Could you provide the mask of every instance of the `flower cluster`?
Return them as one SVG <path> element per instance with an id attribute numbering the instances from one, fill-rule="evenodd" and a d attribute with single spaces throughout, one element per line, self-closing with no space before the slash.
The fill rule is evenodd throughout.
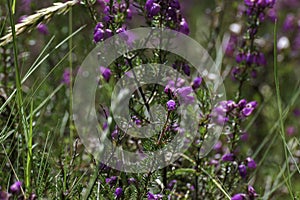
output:
<path id="1" fill-rule="evenodd" d="M 241 80 L 245 78 L 245 73 L 246 75 L 249 68 L 252 72 L 251 74 L 253 78 L 256 78 L 256 67 L 263 66 L 267 66 L 267 61 L 264 54 L 254 47 L 256 46 L 253 45 L 257 34 L 260 23 L 265 20 L 266 10 L 267 8 L 271 8 L 275 5 L 275 0 L 244 0 L 246 8 L 245 12 L 248 17 L 248 26 L 240 49 L 236 56 L 236 61 L 238 65 L 232 68 L 232 72 L 231 74 L 233 79 L 236 80 L 236 79 Z"/>
<path id="2" fill-rule="evenodd" d="M 255 101 L 247 102 L 244 98 L 237 103 L 232 100 L 223 101 L 218 104 L 213 110 L 211 115 L 213 119 L 213 121 L 217 123 L 218 124 L 223 124 L 227 122 L 231 119 L 235 119 L 237 118 L 241 120 L 251 115 L 257 106 L 257 102 Z"/>
<path id="3" fill-rule="evenodd" d="M 246 200 L 244 199 L 254 200 L 258 195 L 255 190 L 250 184 L 247 189 L 247 194 L 241 193 L 236 194 L 230 199 L 233 200 Z"/>
<path id="4" fill-rule="evenodd" d="M 181 15 L 180 4 L 178 0 L 165 1 L 159 0 L 147 0 L 145 6 L 146 15 L 150 21 L 156 21 L 152 19 L 158 18 L 162 19 L 163 18 L 164 19 L 160 21 L 164 21 L 166 26 L 173 29 L 178 30 L 178 31 L 187 35 L 189 34 L 190 30 L 185 18 L 181 17 Z"/>
<path id="5" fill-rule="evenodd" d="M 23 184 L 21 181 L 16 181 L 16 182 L 12 184 L 9 188 L 9 192 L 3 191 L 0 185 L 0 200 L 8 200 L 12 198 L 16 198 L 21 192 L 22 189 L 21 188 Z M 31 193 L 28 199 L 30 200 L 34 200 L 37 199 L 37 195 L 33 193 Z"/>
<path id="6" fill-rule="evenodd" d="M 115 33 L 120 33 L 125 31 L 126 29 L 127 28 L 122 25 L 126 19 L 131 19 L 132 17 L 132 12 L 127 3 L 117 3 L 115 0 L 112 5 L 109 3 L 106 4 L 104 8 L 103 13 L 104 13 L 103 22 L 100 22 L 95 26 L 94 31 L 94 42 L 96 43 L 110 37 Z"/>

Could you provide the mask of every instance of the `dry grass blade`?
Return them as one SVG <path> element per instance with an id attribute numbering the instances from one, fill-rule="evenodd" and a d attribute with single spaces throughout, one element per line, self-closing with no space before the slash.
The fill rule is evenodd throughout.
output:
<path id="1" fill-rule="evenodd" d="M 79 2 L 79 0 L 74 0 L 72 1 L 68 1 L 64 3 L 54 3 L 53 6 L 39 10 L 34 14 L 28 16 L 19 23 L 15 25 L 16 35 L 20 35 L 22 33 L 26 31 L 30 31 L 33 29 L 35 29 L 38 24 L 42 22 L 46 22 L 50 20 L 55 14 L 60 15 L 60 14 L 64 14 L 69 11 L 70 8 Z M 10 27 L 7 34 L 1 38 L 0 39 L 0 46 L 3 46 L 11 42 L 13 38 L 12 33 Z"/>

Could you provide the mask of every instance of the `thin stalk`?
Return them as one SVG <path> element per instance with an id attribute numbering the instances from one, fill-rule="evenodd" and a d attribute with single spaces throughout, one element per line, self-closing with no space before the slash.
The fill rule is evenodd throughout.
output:
<path id="1" fill-rule="evenodd" d="M 27 145 L 27 157 L 26 170 L 26 174 L 25 178 L 26 178 L 25 184 L 26 188 L 27 191 L 31 192 L 31 184 L 30 186 L 31 179 L 31 175 L 32 157 L 32 146 L 33 130 L 32 131 L 33 123 L 33 101 L 31 101 L 30 121 L 29 126 L 29 130 L 27 138 L 28 138 Z"/>
<path id="2" fill-rule="evenodd" d="M 72 57 L 72 53 L 73 47 L 72 49 L 73 43 L 73 37 L 70 37 L 69 42 L 69 63 L 70 77 L 69 94 L 70 92 L 69 99 L 70 97 L 69 104 L 69 122 L 70 140 L 70 144 L 73 144 L 73 133 L 72 116 L 72 107 L 73 98 L 72 100 L 73 94 L 73 90 L 72 86 L 73 78 L 73 70 L 72 61 L 73 63 Z M 70 8 L 69 15 L 69 35 L 72 35 L 73 29 L 72 12 L 72 8 Z M 72 148 L 70 148 L 71 150 L 71 156 L 72 154 Z"/>
<path id="3" fill-rule="evenodd" d="M 277 52 L 277 20 L 275 21 L 274 34 L 274 78 L 276 91 L 277 103 L 279 115 L 280 123 L 280 130 L 279 132 L 281 136 L 283 143 L 284 152 L 285 156 L 285 161 L 287 166 L 287 170 L 288 176 L 289 178 L 290 177 L 290 173 L 288 155 L 288 147 L 286 143 L 284 124 L 283 119 L 282 104 L 281 99 L 279 82 L 278 75 L 278 71 Z M 287 183 L 286 181 L 287 187 L 291 196 L 292 197 L 293 197 L 293 193 L 291 189 L 291 180 L 292 179 L 288 178 Z"/>

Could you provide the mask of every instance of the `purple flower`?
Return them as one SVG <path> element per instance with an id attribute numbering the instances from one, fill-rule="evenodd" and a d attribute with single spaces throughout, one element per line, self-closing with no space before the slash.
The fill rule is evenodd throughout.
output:
<path id="1" fill-rule="evenodd" d="M 169 100 L 167 103 L 167 105 L 168 111 L 172 111 L 176 109 L 176 102 L 173 100 Z"/>
<path id="2" fill-rule="evenodd" d="M 250 200 L 254 200 L 255 198 L 255 197 L 259 196 L 258 195 L 255 190 L 251 185 L 248 185 L 247 192 L 250 198 Z"/>
<path id="3" fill-rule="evenodd" d="M 222 149 L 222 142 L 220 140 L 214 145 L 213 149 L 218 152 L 220 152 Z"/>
<path id="4" fill-rule="evenodd" d="M 238 77 L 238 75 L 239 75 L 241 71 L 240 68 L 236 67 L 233 67 L 231 71 L 231 79 L 234 81 L 236 81 Z"/>
<path id="5" fill-rule="evenodd" d="M 294 29 L 296 24 L 296 20 L 294 15 L 292 14 L 288 14 L 285 19 L 284 21 L 283 28 L 284 31 L 290 31 Z"/>
<path id="6" fill-rule="evenodd" d="M 173 7 L 171 8 L 175 9 L 179 10 L 180 8 L 180 4 L 178 0 L 172 0 L 169 5 L 171 6 L 169 7 Z"/>
<path id="7" fill-rule="evenodd" d="M 37 29 L 40 33 L 45 35 L 49 34 L 49 31 L 46 25 L 42 23 L 40 23 L 39 25 L 38 23 Z"/>
<path id="8" fill-rule="evenodd" d="M 246 55 L 246 62 L 248 65 L 252 65 L 254 60 L 254 58 L 253 53 L 252 55 L 249 51 Z"/>
<path id="9" fill-rule="evenodd" d="M 180 103 L 189 104 L 190 104 L 194 103 L 194 99 L 195 100 L 193 96 L 189 96 L 193 91 L 192 87 L 188 86 L 187 86 L 177 89 L 177 94 L 179 95 L 180 99 Z"/>
<path id="10" fill-rule="evenodd" d="M 300 109 L 299 108 L 295 108 L 293 111 L 294 116 L 296 117 L 300 117 Z"/>
<path id="11" fill-rule="evenodd" d="M 11 196 L 12 195 L 4 191 L 0 191 L 0 200 L 9 200 Z"/>
<path id="12" fill-rule="evenodd" d="M 111 186 L 115 185 L 117 181 L 118 178 L 115 176 L 113 176 L 109 178 L 106 178 L 106 183 L 110 185 Z"/>
<path id="13" fill-rule="evenodd" d="M 240 52 L 240 54 L 239 52 L 236 56 L 236 62 L 239 63 L 240 63 L 246 60 L 246 58 L 245 54 Z"/>
<path id="14" fill-rule="evenodd" d="M 238 193 L 240 194 L 235 194 L 232 198 L 231 196 L 231 200 L 242 200 L 246 199 L 246 195 L 242 193 Z"/>
<path id="15" fill-rule="evenodd" d="M 70 78 L 71 74 L 70 76 L 70 71 L 67 67 L 67 69 L 65 69 L 63 73 L 63 77 L 62 82 L 67 85 L 70 85 Z"/>
<path id="16" fill-rule="evenodd" d="M 102 66 L 100 66 L 100 71 L 104 79 L 108 82 L 112 74 L 110 69 Z"/>
<path id="17" fill-rule="evenodd" d="M 184 34 L 188 35 L 190 31 L 189 28 L 188 24 L 184 18 L 182 18 L 180 23 L 179 26 L 179 32 L 183 33 Z"/>
<path id="18" fill-rule="evenodd" d="M 188 76 L 190 76 L 190 69 L 189 65 L 186 64 L 185 63 L 182 67 L 183 72 Z"/>
<path id="19" fill-rule="evenodd" d="M 196 77 L 193 81 L 192 88 L 195 90 L 199 88 L 202 82 L 202 78 L 200 77 Z"/>
<path id="20" fill-rule="evenodd" d="M 16 182 L 10 186 L 10 191 L 13 193 L 19 193 L 21 189 L 22 183 L 21 181 L 18 181 Z"/>
<path id="21" fill-rule="evenodd" d="M 25 21 L 27 17 L 27 15 L 23 15 L 18 19 L 18 23 L 21 23 Z"/>
<path id="22" fill-rule="evenodd" d="M 161 7 L 158 3 L 154 3 L 152 2 L 150 9 L 148 9 L 150 5 L 149 6 L 146 2 L 146 9 L 148 13 L 149 17 L 157 16 L 159 14 Z"/>
<path id="23" fill-rule="evenodd" d="M 246 117 L 250 116 L 256 107 L 257 106 L 257 102 L 256 101 L 252 101 L 252 102 L 247 103 L 245 107 L 243 108 L 241 112 L 242 112 L 242 115 Z"/>
<path id="24" fill-rule="evenodd" d="M 126 17 L 129 21 L 130 20 L 132 19 L 132 13 L 131 9 L 128 8 L 126 11 L 127 14 Z"/>
<path id="25" fill-rule="evenodd" d="M 242 164 L 238 166 L 239 173 L 242 178 L 245 178 L 247 174 L 246 166 Z"/>
<path id="26" fill-rule="evenodd" d="M 178 94 L 182 97 L 186 96 L 192 93 L 193 91 L 191 87 L 189 86 L 184 86 L 186 87 L 179 88 L 177 91 Z"/>
<path id="27" fill-rule="evenodd" d="M 172 190 L 175 185 L 177 182 L 177 180 L 173 180 L 169 182 L 168 185 L 168 189 Z"/>
<path id="28" fill-rule="evenodd" d="M 121 197 L 123 192 L 122 188 L 118 187 L 119 188 L 116 188 L 115 192 L 116 198 L 120 198 Z"/>
<path id="29" fill-rule="evenodd" d="M 271 8 L 275 5 L 276 1 L 277 0 L 265 0 L 266 4 L 266 6 L 269 6 L 267 7 Z"/>
<path id="30" fill-rule="evenodd" d="M 245 131 L 242 135 L 241 133 L 240 139 L 245 142 L 246 141 L 248 140 L 249 136 L 250 135 L 246 132 Z"/>
<path id="31" fill-rule="evenodd" d="M 275 21 L 277 18 L 277 13 L 275 9 L 270 9 L 267 13 L 269 19 L 273 22 L 275 22 Z"/>
<path id="32" fill-rule="evenodd" d="M 129 184 L 133 184 L 136 183 L 136 179 L 134 178 L 129 178 L 128 181 Z"/>
<path id="33" fill-rule="evenodd" d="M 163 196 L 160 194 L 155 194 L 148 192 L 147 195 L 147 200 L 158 200 L 162 199 Z"/>
<path id="34" fill-rule="evenodd" d="M 288 126 L 286 129 L 286 131 L 287 135 L 292 136 L 294 133 L 295 135 L 296 130 L 294 126 Z"/>
<path id="35" fill-rule="evenodd" d="M 256 163 L 251 157 L 247 157 L 246 160 L 248 168 L 255 169 L 257 167 Z"/>
<path id="36" fill-rule="evenodd" d="M 245 99 L 243 99 L 238 102 L 238 106 L 241 108 L 244 108 L 246 106 L 247 102 Z"/>
<path id="37" fill-rule="evenodd" d="M 218 165 L 219 162 L 217 160 L 213 159 L 211 161 L 210 159 L 209 165 L 214 165 L 214 166 Z"/>
<path id="38" fill-rule="evenodd" d="M 96 42 L 96 43 L 100 41 L 104 38 L 105 34 L 105 31 L 104 30 L 99 28 L 100 29 L 97 29 L 94 33 L 94 42 Z"/>
<path id="39" fill-rule="evenodd" d="M 112 139 L 115 140 L 118 138 L 118 130 L 116 127 L 113 132 L 111 134 Z"/>
<path id="40" fill-rule="evenodd" d="M 108 29 L 105 29 L 105 37 L 108 38 L 112 36 L 113 34 L 112 30 Z"/>
<path id="41" fill-rule="evenodd" d="M 261 52 L 259 53 L 255 56 L 256 65 L 257 64 L 259 66 L 266 66 L 267 64 L 267 63 L 266 59 L 263 53 Z"/>
<path id="42" fill-rule="evenodd" d="M 245 5 L 250 6 L 248 7 L 253 7 L 257 2 L 257 0 L 244 0 Z"/>
<path id="43" fill-rule="evenodd" d="M 235 157 L 236 156 L 232 153 L 227 153 L 229 154 L 224 154 L 222 157 L 222 161 L 234 161 Z"/>
<path id="44" fill-rule="evenodd" d="M 36 194 L 35 193 L 32 193 L 31 195 L 30 193 L 29 200 L 36 200 L 38 198 Z"/>
<path id="45" fill-rule="evenodd" d="M 147 0 L 145 4 L 145 8 L 149 13 L 150 11 L 150 10 L 154 2 L 153 0 Z"/>

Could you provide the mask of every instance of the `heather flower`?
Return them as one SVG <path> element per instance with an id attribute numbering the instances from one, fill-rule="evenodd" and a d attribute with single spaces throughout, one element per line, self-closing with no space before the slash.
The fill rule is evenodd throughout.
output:
<path id="1" fill-rule="evenodd" d="M 63 75 L 62 82 L 67 85 L 71 84 L 70 83 L 70 79 L 71 73 L 70 75 L 70 71 L 68 68 L 64 70 Z"/>
<path id="2" fill-rule="evenodd" d="M 211 161 L 210 159 L 209 165 L 213 165 L 214 166 L 218 165 L 219 162 L 217 160 L 213 159 Z"/>
<path id="3" fill-rule="evenodd" d="M 49 34 L 49 32 L 48 28 L 45 24 L 41 23 L 39 25 L 38 23 L 37 29 L 40 33 L 45 35 Z"/>
<path id="4" fill-rule="evenodd" d="M 113 176 L 109 178 L 106 178 L 106 183 L 110 185 L 111 186 L 115 185 L 117 181 L 118 178 L 115 176 Z"/>
<path id="5" fill-rule="evenodd" d="M 167 105 L 168 111 L 172 111 L 176 109 L 176 102 L 173 100 L 169 100 L 167 103 Z"/>
<path id="6" fill-rule="evenodd" d="M 161 7 L 159 4 L 155 3 L 153 3 L 150 10 L 149 11 L 149 16 L 152 17 L 158 15 L 160 11 Z"/>
<path id="7" fill-rule="evenodd" d="M 240 194 L 235 194 L 232 198 L 231 196 L 231 200 L 242 200 L 246 199 L 246 195 L 242 193 L 238 193 Z"/>
<path id="8" fill-rule="evenodd" d="M 18 181 L 16 182 L 12 185 L 10 187 L 10 191 L 13 193 L 19 193 L 21 189 L 22 183 L 21 181 Z"/>
<path id="9" fill-rule="evenodd" d="M 294 15 L 292 14 L 288 14 L 285 19 L 284 21 L 283 28 L 284 31 L 290 31 L 294 29 L 296 24 L 296 20 Z"/>
<path id="10" fill-rule="evenodd" d="M 225 116 L 219 115 L 214 119 L 214 122 L 219 125 L 224 125 L 227 121 L 228 123 L 229 118 Z"/>
<path id="11" fill-rule="evenodd" d="M 188 35 L 190 31 L 189 28 L 189 27 L 185 19 L 183 18 L 182 18 L 180 23 L 179 26 L 179 32 L 183 33 L 184 34 Z"/>
<path id="12" fill-rule="evenodd" d="M 255 190 L 250 184 L 247 189 L 247 192 L 249 196 L 250 200 L 254 200 L 258 195 Z"/>
<path id="13" fill-rule="evenodd" d="M 254 58 L 254 57 L 249 51 L 246 55 L 246 63 L 249 65 L 253 64 Z"/>
<path id="14" fill-rule="evenodd" d="M 293 111 L 294 116 L 296 117 L 300 117 L 300 109 L 299 108 L 295 108 Z"/>
<path id="15" fill-rule="evenodd" d="M 246 55 L 245 54 L 240 52 L 240 54 L 239 52 L 236 56 L 236 62 L 239 63 L 240 63 L 246 60 Z"/>
<path id="16" fill-rule="evenodd" d="M 169 3 L 170 7 L 172 7 L 174 9 L 175 9 L 179 10 L 180 8 L 180 4 L 178 0 L 174 0 L 170 1 L 170 5 Z"/>
<path id="17" fill-rule="evenodd" d="M 245 5 L 250 6 L 248 7 L 253 7 L 257 2 L 257 0 L 244 0 Z"/>
<path id="18" fill-rule="evenodd" d="M 189 183 L 187 183 L 187 188 L 192 191 L 196 190 L 195 189 L 194 185 L 193 185 Z"/>
<path id="19" fill-rule="evenodd" d="M 292 136 L 294 133 L 295 135 L 296 130 L 294 126 L 288 126 L 286 129 L 286 131 L 287 135 Z"/>
<path id="20" fill-rule="evenodd" d="M 247 117 L 250 116 L 256 107 L 257 106 L 257 102 L 256 101 L 252 101 L 252 102 L 247 103 L 245 107 L 243 108 L 241 112 L 242 112 L 243 115 Z"/>
<path id="21" fill-rule="evenodd" d="M 259 53 L 255 56 L 256 65 L 257 64 L 259 66 L 266 66 L 267 62 L 265 57 L 263 53 L 261 52 Z"/>
<path id="22" fill-rule="evenodd" d="M 123 192 L 122 188 L 118 187 L 119 188 L 116 188 L 115 192 L 116 198 L 120 198 L 121 197 Z"/>
<path id="23" fill-rule="evenodd" d="M 185 63 L 182 67 L 183 72 L 188 76 L 190 76 L 190 69 L 189 65 L 186 64 Z"/>
<path id="24" fill-rule="evenodd" d="M 136 179 L 134 178 L 129 178 L 128 180 L 128 184 L 132 184 L 136 183 Z"/>
<path id="25" fill-rule="evenodd" d="M 177 180 L 173 180 L 169 182 L 168 185 L 168 189 L 172 190 L 175 185 L 177 182 Z"/>
<path id="26" fill-rule="evenodd" d="M 17 22 L 20 23 L 24 22 L 26 20 L 27 16 L 28 15 L 22 15 L 18 20 Z"/>
<path id="27" fill-rule="evenodd" d="M 154 194 L 150 192 L 148 192 L 147 195 L 147 200 L 158 200 L 162 199 L 163 196 L 160 194 Z"/>
<path id="28" fill-rule="evenodd" d="M 141 121 L 141 120 L 136 117 L 138 116 L 133 116 L 132 118 L 136 125 L 139 126 L 140 126 L 142 122 Z"/>
<path id="29" fill-rule="evenodd" d="M 31 195 L 30 193 L 29 200 L 34 200 L 38 199 L 37 195 L 35 193 L 32 193 Z"/>
<path id="30" fill-rule="evenodd" d="M 118 130 L 116 127 L 113 132 L 111 134 L 112 139 L 115 140 L 118 138 Z"/>
<path id="31" fill-rule="evenodd" d="M 243 164 L 242 164 L 238 166 L 238 170 L 241 177 L 244 178 L 246 177 L 247 173 L 246 166 Z"/>
<path id="32" fill-rule="evenodd" d="M 186 96 L 192 93 L 193 91 L 191 87 L 189 86 L 184 86 L 186 87 L 179 88 L 177 91 L 178 94 L 182 97 Z"/>
<path id="33" fill-rule="evenodd" d="M 238 106 L 241 108 L 245 107 L 247 103 L 248 102 L 244 99 L 242 99 L 238 102 Z"/>
<path id="34" fill-rule="evenodd" d="M 244 142 L 248 140 L 249 138 L 249 134 L 246 132 L 242 134 L 241 135 L 240 137 L 241 141 L 245 141 Z"/>
<path id="35" fill-rule="evenodd" d="M 147 0 L 145 4 L 145 9 L 149 12 L 154 2 L 153 0 Z"/>
<path id="36" fill-rule="evenodd" d="M 126 11 L 127 14 L 126 17 L 129 21 L 130 20 L 132 19 L 132 13 L 131 9 L 128 8 Z"/>
<path id="37" fill-rule="evenodd" d="M 275 22 L 275 21 L 277 18 L 277 13 L 275 9 L 270 9 L 269 11 L 268 9 L 267 15 L 269 19 L 273 22 Z"/>
<path id="38" fill-rule="evenodd" d="M 241 72 L 240 68 L 236 67 L 233 67 L 231 71 L 231 79 L 234 81 L 236 81 L 238 76 Z"/>
<path id="39" fill-rule="evenodd" d="M 108 82 L 112 74 L 110 69 L 108 68 L 106 68 L 102 66 L 100 66 L 100 71 L 104 79 Z"/>
<path id="40" fill-rule="evenodd" d="M 195 90 L 199 88 L 202 82 L 202 78 L 201 77 L 197 77 L 193 80 L 192 87 L 194 90 Z"/>
<path id="41" fill-rule="evenodd" d="M 218 152 L 220 152 L 222 149 L 222 143 L 223 142 L 219 141 L 214 145 L 213 149 Z"/>
<path id="42" fill-rule="evenodd" d="M 0 200 L 9 200 L 11 196 L 12 195 L 4 191 L 0 191 Z"/>
<path id="43" fill-rule="evenodd" d="M 222 161 L 234 161 L 235 157 L 233 153 L 226 153 L 228 154 L 224 154 L 222 157 Z"/>
<path id="44" fill-rule="evenodd" d="M 256 163 L 251 157 L 247 157 L 246 159 L 248 168 L 255 169 L 257 167 Z"/>
<path id="45" fill-rule="evenodd" d="M 94 42 L 96 42 L 96 43 L 100 41 L 104 38 L 105 34 L 105 31 L 104 30 L 99 28 L 100 29 L 97 29 L 94 33 Z"/>

